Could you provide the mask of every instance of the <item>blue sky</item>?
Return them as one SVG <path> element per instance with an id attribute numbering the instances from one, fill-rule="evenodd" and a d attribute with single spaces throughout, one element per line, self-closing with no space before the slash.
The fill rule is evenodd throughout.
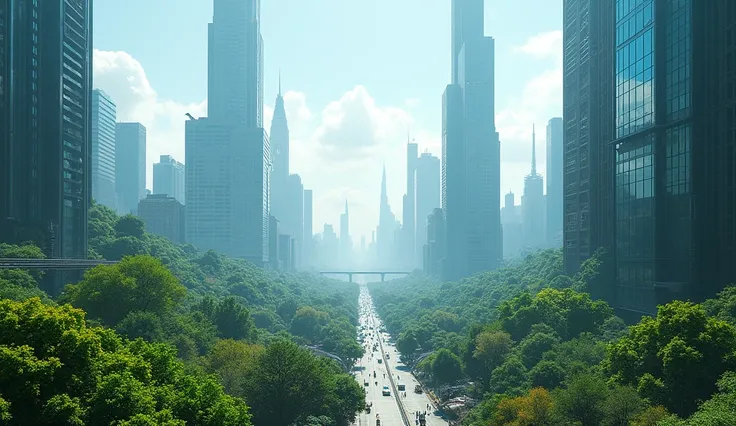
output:
<path id="1" fill-rule="evenodd" d="M 390 202 L 395 213 L 400 216 L 407 130 L 421 147 L 439 155 L 442 92 L 450 77 L 450 0 L 263 0 L 261 17 L 265 51 L 265 104 L 273 105 L 281 69 L 293 144 L 292 170 L 301 174 L 304 184 L 315 190 L 315 233 L 327 222 L 337 223 L 346 198 L 350 201 L 354 241 L 367 234 L 377 223 L 381 165 L 385 160 L 388 172 Z M 183 113 L 206 114 L 207 25 L 212 15 L 212 0 L 126 0 L 95 3 L 95 85 L 109 93 L 118 105 L 118 120 L 143 122 L 149 129 L 148 167 L 161 154 L 172 154 L 183 160 Z M 502 193 L 512 190 L 520 195 L 524 176 L 529 170 L 532 121 L 537 123 L 539 168 L 544 171 L 544 127 L 548 118 L 561 114 L 561 0 L 486 0 L 486 34 L 496 38 L 496 124 L 501 135 L 503 170 Z"/>

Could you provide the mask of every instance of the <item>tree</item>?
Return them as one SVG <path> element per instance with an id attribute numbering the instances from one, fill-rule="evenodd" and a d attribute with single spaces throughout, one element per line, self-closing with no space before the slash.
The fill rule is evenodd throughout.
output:
<path id="1" fill-rule="evenodd" d="M 432 373 L 436 381 L 441 384 L 446 384 L 455 382 L 463 377 L 461 360 L 457 356 L 447 349 L 440 349 L 436 353 L 431 365 Z"/>
<path id="2" fill-rule="evenodd" d="M 473 357 L 483 362 L 487 370 L 491 371 L 503 363 L 503 361 L 511 351 L 513 343 L 510 335 L 503 331 L 485 331 L 478 334 L 475 339 L 475 349 Z"/>
<path id="3" fill-rule="evenodd" d="M 310 306 L 302 306 L 296 312 L 291 323 L 291 332 L 308 340 L 313 342 L 320 339 L 322 327 L 327 323 L 329 318 L 327 313 L 317 310 Z"/>
<path id="4" fill-rule="evenodd" d="M 275 341 L 267 347 L 251 378 L 246 394 L 246 399 L 252 404 L 254 422 L 260 425 L 287 426 L 294 422 L 301 416 L 320 413 L 323 399 L 329 389 L 326 374 L 315 357 L 307 351 L 288 341 Z"/>
<path id="5" fill-rule="evenodd" d="M 126 214 L 118 219 L 115 225 L 115 231 L 118 237 L 131 237 L 139 239 L 142 238 L 145 232 L 145 223 L 140 219 L 130 214 Z"/>
<path id="6" fill-rule="evenodd" d="M 419 344 L 416 337 L 416 332 L 413 330 L 407 330 L 399 335 L 396 342 L 396 347 L 404 356 L 411 357 L 418 348 Z"/>
<path id="7" fill-rule="evenodd" d="M 573 378 L 565 389 L 558 389 L 555 396 L 557 413 L 570 424 L 579 424 L 582 426 L 599 426 L 605 418 L 605 401 L 609 394 L 609 391 L 603 379 L 598 376 L 587 374 L 583 374 Z"/>
<path id="8" fill-rule="evenodd" d="M 265 350 L 262 346 L 249 344 L 244 342 L 229 339 L 218 341 L 210 353 L 206 356 L 206 364 L 208 371 L 215 373 L 219 376 L 226 393 L 236 396 L 245 397 L 248 385 L 248 380 L 254 373 L 264 355 Z"/>
<path id="9" fill-rule="evenodd" d="M 83 280 L 78 283 L 67 286 L 60 300 L 84 309 L 93 317 L 102 319 L 105 324 L 115 325 L 130 312 L 141 311 L 161 314 L 169 310 L 184 297 L 186 290 L 171 273 L 157 259 L 147 256 L 126 257 L 119 264 L 98 266 L 86 272 Z"/>
<path id="10" fill-rule="evenodd" d="M 534 388 L 529 391 L 527 395 L 520 396 L 515 398 L 505 398 L 498 403 L 492 424 L 500 426 L 510 425 L 521 426 L 551 426 L 555 424 L 553 413 L 554 401 L 551 394 L 545 388 Z"/>
<path id="11" fill-rule="evenodd" d="M 638 324 L 630 328 L 628 335 L 611 345 L 606 363 L 607 370 L 617 382 L 637 387 L 643 396 L 681 416 L 687 416 L 696 410 L 699 401 L 708 399 L 716 390 L 716 381 L 724 372 L 734 368 L 733 349 L 736 345 L 736 329 L 725 322 L 708 316 L 702 306 L 679 300 L 660 307 L 656 318 L 645 318 Z"/>

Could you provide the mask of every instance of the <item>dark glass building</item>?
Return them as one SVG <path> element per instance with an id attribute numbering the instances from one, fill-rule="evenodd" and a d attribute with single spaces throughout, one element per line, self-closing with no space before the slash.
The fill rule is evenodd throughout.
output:
<path id="1" fill-rule="evenodd" d="M 12 242 L 33 240 L 51 257 L 85 258 L 87 253 L 87 211 L 91 198 L 90 166 L 91 162 L 90 138 L 91 120 L 92 61 L 92 8 L 90 0 L 1 0 L 0 5 L 0 240 Z"/>
<path id="2" fill-rule="evenodd" d="M 596 238 L 590 248 L 607 247 L 613 255 L 615 279 L 606 297 L 620 310 L 636 315 L 656 313 L 656 305 L 675 299 L 701 300 L 713 296 L 726 285 L 736 280 L 736 173 L 736 36 L 736 3 L 728 0 L 701 1 L 687 0 L 618 0 L 611 3 L 615 9 L 598 15 L 615 26 L 613 43 L 601 43 L 604 38 L 598 33 L 598 65 L 612 58 L 612 86 L 601 71 L 590 82 L 602 94 L 613 88 L 615 99 L 611 104 L 604 95 L 593 102 L 597 114 L 614 118 L 612 128 L 603 125 L 606 121 L 599 118 L 596 132 L 602 139 L 597 145 L 598 184 L 593 188 L 597 202 L 591 216 Z M 584 256 L 575 257 L 566 237 L 566 265 L 571 266 Z M 603 219 L 610 210 L 615 214 L 613 232 Z M 565 79 L 565 96 L 573 98 L 571 82 Z M 607 185 L 607 177 L 613 177 L 613 185 Z M 614 195 L 613 201 L 607 201 L 611 191 Z M 566 65 L 569 51 L 565 44 Z M 611 171 L 609 153 L 614 161 Z"/>

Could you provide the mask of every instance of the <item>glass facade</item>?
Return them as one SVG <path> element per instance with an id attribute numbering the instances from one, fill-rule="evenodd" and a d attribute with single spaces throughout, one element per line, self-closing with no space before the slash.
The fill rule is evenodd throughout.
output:
<path id="1" fill-rule="evenodd" d="M 637 311 L 646 311 L 655 304 L 653 281 L 655 250 L 655 194 L 654 135 L 650 133 L 625 144 L 618 144 L 616 156 L 616 230 L 617 300 L 620 307 Z"/>
<path id="2" fill-rule="evenodd" d="M 652 125 L 654 121 L 654 87 L 655 83 L 654 70 L 654 0 L 617 0 L 616 7 L 616 137 L 620 138 L 634 133 Z"/>
<path id="3" fill-rule="evenodd" d="M 666 115 L 667 121 L 673 121 L 685 118 L 689 115 L 691 103 L 690 85 L 691 69 L 691 23 L 690 0 L 667 0 L 668 12 L 665 27 L 666 38 L 665 57 L 665 65 L 666 73 L 665 77 Z"/>

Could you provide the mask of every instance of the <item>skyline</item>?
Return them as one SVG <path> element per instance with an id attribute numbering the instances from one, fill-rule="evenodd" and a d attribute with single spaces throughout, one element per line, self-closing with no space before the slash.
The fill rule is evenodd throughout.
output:
<path id="1" fill-rule="evenodd" d="M 438 79 L 430 85 L 422 84 L 424 91 L 398 102 L 381 93 L 382 87 L 366 78 L 366 85 L 347 86 L 341 81 L 329 90 L 320 90 L 326 81 L 316 81 L 313 90 L 302 80 L 317 67 L 288 68 L 275 59 L 283 55 L 283 45 L 274 35 L 273 9 L 264 4 L 262 23 L 266 48 L 265 63 L 265 113 L 263 127 L 269 130 L 278 83 L 278 67 L 282 70 L 282 83 L 292 142 L 291 172 L 300 174 L 305 186 L 314 189 L 314 229 L 321 230 L 324 223 L 337 225 L 346 197 L 351 203 L 351 234 L 355 243 L 364 235 L 368 240 L 378 220 L 378 204 L 382 164 L 386 162 L 389 203 L 396 216 L 402 217 L 402 197 L 405 190 L 406 138 L 407 130 L 419 147 L 419 153 L 428 152 L 440 157 L 441 95 L 449 76 L 449 22 L 443 13 L 449 12 L 449 2 L 432 11 L 431 16 L 439 15 L 439 28 L 447 28 L 439 37 L 443 39 L 431 55 L 418 58 L 422 62 L 438 60 L 442 64 Z M 554 25 L 528 29 L 525 35 L 502 33 L 496 24 L 485 32 L 497 39 L 497 127 L 500 134 L 502 155 L 501 195 L 511 191 L 521 195 L 524 177 L 529 171 L 532 123 L 542 124 L 561 113 L 561 16 L 556 16 Z M 131 43 L 110 41 L 104 32 L 116 30 L 99 24 L 96 29 L 95 85 L 109 93 L 118 106 L 119 120 L 140 121 L 149 129 L 147 167 L 150 178 L 152 165 L 162 153 L 183 159 L 185 111 L 198 117 L 206 115 L 206 103 L 184 93 L 180 96 L 163 96 L 171 91 L 154 76 L 167 69 L 174 80 L 185 86 L 205 86 L 199 82 L 184 81 L 165 63 L 139 62 L 137 58 L 146 58 L 148 53 Z M 518 84 L 504 83 L 513 64 L 528 64 L 529 69 L 517 73 L 530 76 Z M 211 10 L 205 15 L 190 19 L 183 25 L 196 26 L 197 32 L 206 31 L 206 24 L 211 18 Z M 496 8 L 500 16 L 486 17 L 486 26 L 500 19 L 512 19 L 511 8 Z M 541 143 L 537 150 L 540 174 L 545 175 L 545 146 Z M 94 10 L 103 23 L 115 7 L 104 5 Z M 190 55 L 192 61 L 201 61 L 208 54 L 205 47 Z M 177 23 L 171 23 L 166 32 L 181 33 Z M 430 36 L 416 49 L 423 50 L 434 40 Z M 410 86 L 404 78 L 397 77 L 394 84 Z M 349 147 L 344 144 L 345 139 L 356 142 Z M 334 96 L 335 90 L 344 92 L 342 96 Z M 206 62 L 193 66 L 206 68 Z M 141 27 L 142 35 L 151 30 Z M 185 39 L 200 37 L 195 33 Z M 361 133 L 361 138 L 350 136 Z"/>

